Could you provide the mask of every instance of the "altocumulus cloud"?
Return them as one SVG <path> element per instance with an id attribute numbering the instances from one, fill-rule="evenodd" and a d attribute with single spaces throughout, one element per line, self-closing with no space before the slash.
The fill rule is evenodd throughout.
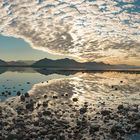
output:
<path id="1" fill-rule="evenodd" d="M 11 36 L 19 37 L 23 38 L 31 44 L 33 48 L 39 49 L 53 53 L 64 54 L 75 56 L 79 58 L 84 61 L 90 61 L 94 60 L 115 63 L 118 58 L 124 62 L 135 61 L 131 63 L 134 63 L 140 60 L 140 42 L 140 3 L 136 0 L 74 0 L 33 0 L 0 0 L 0 33 L 4 35 Z"/>

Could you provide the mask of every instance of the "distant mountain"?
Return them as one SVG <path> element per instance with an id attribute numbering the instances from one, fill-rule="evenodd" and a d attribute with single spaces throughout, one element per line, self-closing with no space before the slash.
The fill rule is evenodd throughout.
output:
<path id="1" fill-rule="evenodd" d="M 127 64 L 114 65 L 106 64 L 102 62 L 89 62 L 81 63 L 76 61 L 72 59 L 67 58 L 55 60 L 47 59 L 49 58 L 45 58 L 35 62 L 35 61 L 30 60 L 32 61 L 25 60 L 15 61 L 6 62 L 2 60 L 0 60 L 0 67 L 30 67 L 39 68 L 43 68 L 43 71 L 40 72 L 45 74 L 44 71 L 44 70 L 48 69 L 46 70 L 140 70 L 140 66 L 126 65 Z"/>
<path id="2" fill-rule="evenodd" d="M 79 67 L 80 69 L 80 63 L 72 59 L 68 59 L 68 58 L 63 59 L 53 60 L 45 58 L 46 59 L 42 59 L 36 62 L 31 66 L 36 67 L 41 67 L 56 68 L 75 68 Z"/>
<path id="3" fill-rule="evenodd" d="M 81 63 L 76 61 L 72 59 L 67 58 L 63 59 L 53 60 L 45 58 L 46 59 L 42 59 L 36 62 L 31 66 L 34 67 L 43 67 L 48 69 L 52 69 L 52 68 L 56 69 L 60 69 L 64 70 L 62 69 L 75 70 L 79 69 L 86 70 L 109 70 L 124 69 L 124 70 L 131 69 L 140 69 L 140 67 L 135 66 L 123 65 L 114 65 L 106 64 L 102 62 L 89 62 Z"/>
<path id="4" fill-rule="evenodd" d="M 0 66 L 6 66 L 7 64 L 5 61 L 1 60 L 0 61 Z"/>
<path id="5" fill-rule="evenodd" d="M 20 61 L 12 61 L 6 62 L 9 64 L 7 65 L 14 66 L 22 66 L 31 65 L 36 61 L 28 61 L 24 60 L 26 61 L 22 60 L 18 60 Z"/>
<path id="6" fill-rule="evenodd" d="M 50 68 L 65 69 L 82 69 L 86 70 L 86 69 L 90 70 L 95 69 L 93 70 L 105 69 L 109 69 L 110 67 L 110 65 L 102 63 L 90 62 L 81 63 L 76 61 L 72 59 L 67 58 L 63 59 L 53 60 L 45 58 L 46 59 L 42 59 L 36 62 L 31 66 L 36 67 L 41 67 Z"/>

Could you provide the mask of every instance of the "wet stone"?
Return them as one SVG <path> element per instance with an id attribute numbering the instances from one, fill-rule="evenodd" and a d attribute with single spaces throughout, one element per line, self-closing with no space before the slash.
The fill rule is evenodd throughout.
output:
<path id="1" fill-rule="evenodd" d="M 87 112 L 87 108 L 82 108 L 79 110 L 81 115 L 82 114 L 83 114 Z"/>
<path id="2" fill-rule="evenodd" d="M 25 97 L 30 97 L 29 94 L 30 93 L 25 93 Z"/>
<path id="3" fill-rule="evenodd" d="M 34 104 L 33 103 L 29 103 L 27 104 L 26 105 L 26 109 L 33 110 L 34 106 Z"/>
<path id="4" fill-rule="evenodd" d="M 100 127 L 100 125 L 96 124 L 92 123 L 94 124 L 91 124 L 89 132 L 91 133 L 89 134 L 94 134 L 94 132 L 99 131 Z"/>
<path id="5" fill-rule="evenodd" d="M 20 98 L 20 99 L 23 103 L 25 100 L 25 96 L 21 95 Z"/>
<path id="6" fill-rule="evenodd" d="M 140 119 L 135 122 L 136 127 L 140 128 Z"/>
<path id="7" fill-rule="evenodd" d="M 76 102 L 79 100 L 77 98 L 73 98 L 73 101 Z"/>
<path id="8" fill-rule="evenodd" d="M 118 108 L 118 110 L 120 110 L 124 109 L 124 106 L 123 105 L 119 105 Z"/>
<path id="9" fill-rule="evenodd" d="M 44 95 L 44 98 L 47 98 L 47 95 Z"/>
<path id="10" fill-rule="evenodd" d="M 21 92 L 19 90 L 17 93 L 17 96 L 20 96 L 21 94 Z"/>
<path id="11" fill-rule="evenodd" d="M 48 107 L 48 102 L 43 102 L 43 107 Z"/>
<path id="12" fill-rule="evenodd" d="M 49 116 L 51 115 L 51 111 L 45 111 L 44 110 L 43 115 L 48 116 Z"/>
<path id="13" fill-rule="evenodd" d="M 102 110 L 101 113 L 103 116 L 110 115 L 111 111 L 107 110 Z"/>

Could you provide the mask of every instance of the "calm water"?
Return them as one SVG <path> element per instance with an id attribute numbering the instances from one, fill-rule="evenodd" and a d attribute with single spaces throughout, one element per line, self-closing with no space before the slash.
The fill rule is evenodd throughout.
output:
<path id="1" fill-rule="evenodd" d="M 8 69 L 4 68 L 0 68 L 0 101 L 4 101 L 8 98 L 14 96 L 16 96 L 18 91 L 19 91 L 23 94 L 24 94 L 29 91 L 32 87 L 33 85 L 38 83 L 43 82 L 54 79 L 56 79 L 64 78 L 69 77 L 65 75 L 69 75 L 70 78 L 72 75 L 67 74 L 63 72 L 59 73 L 61 74 L 56 74 L 56 72 L 43 72 L 43 70 L 38 72 L 38 70 L 30 68 L 10 68 Z M 4 95 L 2 94 L 3 92 L 5 93 Z"/>
<path id="2" fill-rule="evenodd" d="M 3 126 L 4 130 L 2 131 L 3 137 L 7 137 L 7 132 L 10 134 L 8 130 L 15 125 L 14 129 L 12 133 L 20 131 L 20 127 L 13 122 L 13 119 L 17 118 L 18 120 L 22 118 L 24 119 L 24 129 L 31 132 L 36 130 L 38 134 L 36 137 L 43 139 L 47 139 L 47 135 L 44 134 L 44 129 L 51 129 L 49 133 L 53 133 L 54 129 L 62 130 L 66 138 L 68 139 L 68 133 L 70 133 L 74 139 L 80 140 L 82 136 L 88 139 L 86 140 L 91 140 L 93 135 L 98 139 L 109 140 L 107 139 L 115 140 L 120 137 L 124 137 L 119 135 L 124 131 L 125 131 L 125 139 L 136 140 L 140 139 L 139 133 L 136 122 L 139 118 L 134 116 L 140 116 L 140 74 L 135 72 L 85 72 L 63 71 L 48 71 L 45 69 L 34 69 L 28 68 L 24 69 L 18 68 L 11 68 L 7 69 L 5 68 L 1 68 L 0 73 L 0 97 L 1 101 L 0 106 L 3 111 L 2 118 L 3 123 L 8 121 L 8 126 Z M 26 99 L 26 102 L 22 102 L 18 96 L 16 95 L 19 90 L 23 95 L 28 91 L 31 97 Z M 89 134 L 90 128 L 96 129 L 97 123 L 101 129 L 95 133 Z M 111 114 L 109 118 L 101 113 L 104 110 L 110 110 Z M 63 127 L 62 123 L 66 123 L 65 126 L 69 123 L 67 133 Z M 119 105 L 123 105 L 123 110 L 118 114 L 118 109 Z M 53 125 L 51 127 L 44 123 L 49 120 Z M 73 130 L 78 131 L 80 128 L 80 132 L 76 136 L 73 134 Z M 40 127 L 36 126 L 32 127 L 37 120 L 39 124 L 40 122 Z M 115 125 L 115 134 L 110 134 L 110 132 Z M 29 107 L 30 102 L 34 101 L 33 105 L 30 111 Z M 81 127 L 77 126 L 80 122 L 84 121 L 84 126 L 80 125 Z M 17 114 L 17 109 L 21 110 Z M 44 113 L 44 116 L 40 115 L 40 113 Z M 120 129 L 121 133 L 118 133 L 118 129 Z M 31 135 L 35 135 L 35 133 L 31 133 Z M 17 137 L 16 133 L 13 135 Z M 45 132 L 46 134 L 49 132 Z"/>

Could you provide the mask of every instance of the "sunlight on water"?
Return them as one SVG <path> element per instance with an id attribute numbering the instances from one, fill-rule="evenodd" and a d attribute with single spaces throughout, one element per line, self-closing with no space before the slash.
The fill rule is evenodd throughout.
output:
<path id="1" fill-rule="evenodd" d="M 7 132 L 14 125 L 16 126 L 12 132 L 13 136 L 18 138 L 24 134 L 22 132 L 20 136 L 16 134 L 14 132 L 20 131 L 20 124 L 24 125 L 25 131 L 30 131 L 30 133 L 25 135 L 28 139 L 32 135 L 37 138 L 48 139 L 50 138 L 50 135 L 57 139 L 61 137 L 61 135 L 67 139 L 74 139 L 79 140 L 83 138 L 89 140 L 93 139 L 93 135 L 95 139 L 115 140 L 120 138 L 127 139 L 132 134 L 139 133 L 139 128 L 140 124 L 139 120 L 140 116 L 140 74 L 136 73 L 110 72 L 95 72 L 87 73 L 81 72 L 67 78 L 61 77 L 61 79 L 55 78 L 52 80 L 46 76 L 38 74 L 33 74 L 19 76 L 16 78 L 21 78 L 23 82 L 22 84 L 29 80 L 32 84 L 31 88 L 28 92 L 30 96 L 25 98 L 16 96 L 9 98 L 4 102 L 1 103 L 2 114 L 3 122 L 9 120 L 8 126 L 3 126 L 3 137 L 5 137 Z M 15 123 L 18 119 L 22 120 L 19 124 Z M 10 79 L 10 75 L 6 78 Z M 30 76 L 35 78 L 33 80 Z M 9 116 L 6 119 L 5 116 Z M 55 131 L 56 134 L 52 133 Z M 27 77 L 29 78 L 27 81 Z"/>

